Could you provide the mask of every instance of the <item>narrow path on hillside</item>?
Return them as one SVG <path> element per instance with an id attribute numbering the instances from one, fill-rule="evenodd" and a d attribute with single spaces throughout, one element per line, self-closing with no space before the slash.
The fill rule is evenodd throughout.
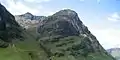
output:
<path id="1" fill-rule="evenodd" d="M 25 52 L 34 51 L 32 52 L 37 51 L 39 50 L 27 50 L 21 49 L 16 47 L 15 44 L 11 44 L 10 47 L 13 48 L 16 52 L 20 51 L 18 52 Z"/>

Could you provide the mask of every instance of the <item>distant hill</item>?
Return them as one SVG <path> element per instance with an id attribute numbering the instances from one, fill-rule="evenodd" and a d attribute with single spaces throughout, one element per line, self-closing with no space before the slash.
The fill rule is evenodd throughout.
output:
<path id="1" fill-rule="evenodd" d="M 120 60 L 120 48 L 112 48 L 107 50 L 108 52 L 109 53 L 115 58 L 118 60 Z"/>

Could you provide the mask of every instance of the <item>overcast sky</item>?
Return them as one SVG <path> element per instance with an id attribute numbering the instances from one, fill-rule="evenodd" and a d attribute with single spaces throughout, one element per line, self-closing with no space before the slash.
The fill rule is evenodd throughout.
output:
<path id="1" fill-rule="evenodd" d="M 1 4 L 2 4 L 14 15 L 25 14 L 23 13 L 29 12 L 35 15 L 47 15 L 47 16 L 52 14 L 59 10 L 68 8 L 76 11 L 78 14 L 80 18 L 83 22 L 89 29 L 97 38 L 101 45 L 106 49 L 116 47 L 120 47 L 120 0 L 0 0 Z"/>

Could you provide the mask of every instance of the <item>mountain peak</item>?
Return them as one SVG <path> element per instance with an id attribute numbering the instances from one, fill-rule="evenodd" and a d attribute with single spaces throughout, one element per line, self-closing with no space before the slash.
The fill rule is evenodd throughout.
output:
<path id="1" fill-rule="evenodd" d="M 71 59 L 72 60 L 87 60 L 85 59 L 89 57 L 89 56 L 93 56 L 96 58 L 89 58 L 89 60 L 110 60 L 108 59 L 109 58 L 112 60 L 113 60 L 113 58 L 107 54 L 104 53 L 106 53 L 106 52 L 99 43 L 94 35 L 92 35 L 92 34 L 88 29 L 82 22 L 79 18 L 77 13 L 75 11 L 68 9 L 64 9 L 66 10 L 61 10 L 59 11 L 53 15 L 48 17 L 44 20 L 43 19 L 43 24 L 42 24 L 37 28 L 37 32 L 38 31 L 40 35 L 39 34 L 40 39 L 39 39 L 41 46 L 47 51 L 45 52 L 50 52 L 48 53 L 50 57 L 54 56 L 55 57 L 60 58 L 64 56 L 70 56 L 75 57 L 75 59 Z M 105 55 L 107 58 L 107 59 L 102 59 L 105 56 L 102 55 L 102 54 L 106 54 Z M 83 59 L 81 59 L 81 56 L 86 57 Z M 95 54 L 97 55 L 95 57 L 94 54 Z M 69 60 L 69 59 L 65 59 L 65 60 Z M 101 55 L 102 56 L 101 57 L 99 56 Z M 55 60 L 60 60 L 58 59 L 57 59 Z M 99 53 L 97 54 L 95 53 Z M 100 59 L 99 58 L 102 58 Z"/>
<path id="2" fill-rule="evenodd" d="M 23 15 L 33 15 L 29 12 L 27 12 Z"/>
<path id="3" fill-rule="evenodd" d="M 36 26 L 39 22 L 40 21 L 44 20 L 46 17 L 44 16 L 39 16 L 33 15 L 29 12 L 27 12 L 21 15 L 16 15 L 15 18 L 18 23 L 23 27 L 27 29 L 31 27 L 36 27 Z"/>
<path id="4" fill-rule="evenodd" d="M 82 25 L 82 20 L 81 22 L 76 12 L 72 10 L 68 9 L 63 9 L 65 10 L 61 10 L 57 12 L 51 16 L 48 17 L 47 20 L 43 20 L 46 21 L 45 24 L 47 23 L 48 25 L 50 22 L 54 24 L 52 25 L 57 24 L 56 28 L 55 26 L 54 28 L 50 23 L 49 27 L 44 27 L 47 29 L 51 28 L 50 27 L 57 30 L 54 32 L 53 33 L 55 34 L 50 33 L 53 35 L 58 35 L 56 34 L 64 36 L 76 35 L 80 35 L 78 34 L 82 32 L 82 26 L 84 29 L 83 23 Z M 41 32 L 43 31 L 39 29 L 38 31 Z M 43 29 L 45 28 L 43 27 L 42 27 Z M 41 26 L 40 27 L 41 29 Z M 46 33 L 45 34 L 46 36 Z"/>
<path id="5" fill-rule="evenodd" d="M 20 15 L 26 18 L 27 19 L 32 19 L 33 17 L 33 15 L 29 12 L 24 13 L 26 14 Z"/>
<path id="6" fill-rule="evenodd" d="M 65 10 L 61 10 L 54 14 L 55 15 L 65 15 L 72 16 L 76 16 L 77 14 L 74 10 L 68 9 L 63 9 Z"/>

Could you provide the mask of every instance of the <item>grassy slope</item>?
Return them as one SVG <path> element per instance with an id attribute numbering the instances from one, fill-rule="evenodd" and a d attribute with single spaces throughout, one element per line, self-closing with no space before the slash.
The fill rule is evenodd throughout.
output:
<path id="1" fill-rule="evenodd" d="M 93 54 L 89 55 L 91 56 L 86 57 L 80 56 L 77 60 L 112 60 L 109 56 L 96 54 L 95 53 Z M 73 56 L 65 56 L 63 57 L 52 57 L 53 60 L 76 60 Z"/>
<path id="2" fill-rule="evenodd" d="M 12 44 L 7 48 L 0 48 L 0 60 L 47 60 L 47 57 L 45 56 L 47 56 L 43 49 L 41 49 L 38 43 L 35 39 L 35 36 L 31 34 L 34 32 L 29 33 L 31 32 L 25 32 L 23 33 L 25 38 L 24 41 L 17 41 L 20 39 L 16 39 L 13 43 L 14 44 Z"/>
<path id="3" fill-rule="evenodd" d="M 12 44 L 7 48 L 0 48 L 0 60 L 47 60 L 48 56 L 47 58 L 47 55 L 42 48 L 41 48 L 36 40 L 35 31 L 37 30 L 33 29 L 29 29 L 28 31 L 23 33 L 24 37 L 25 37 L 24 41 L 19 41 L 16 39 L 17 40 L 12 43 L 14 44 Z M 58 41 L 54 43 L 54 41 L 51 45 L 51 43 L 46 44 L 45 46 L 51 49 L 52 50 L 54 51 L 50 51 L 53 53 L 58 50 L 60 49 L 67 50 L 65 49 L 72 46 L 72 44 L 79 44 L 83 38 L 74 36 L 70 36 L 70 37 L 63 38 Z M 51 56 L 50 58 L 53 60 L 112 60 L 111 57 L 110 57 L 103 53 L 102 55 L 98 53 L 89 53 L 89 55 L 87 57 L 79 56 L 79 59 L 77 56 L 77 59 L 74 57 L 70 55 L 65 54 L 65 56 L 58 57 L 56 56 Z M 28 54 L 31 53 L 31 55 Z M 56 47 L 57 46 L 59 47 Z"/>
<path id="4" fill-rule="evenodd" d="M 11 45 L 7 48 L 0 48 L 0 60 L 47 60 L 47 55 L 44 51 L 43 49 L 39 48 L 39 47 L 38 43 L 34 40 L 34 38 L 28 35 L 26 36 L 29 37 L 25 39 L 27 40 L 19 42 L 13 45 Z M 100 55 L 102 54 L 94 53 L 92 53 L 87 56 L 88 57 L 78 56 L 81 57 L 77 59 L 79 60 L 112 60 L 110 57 L 104 54 Z M 66 56 L 60 57 L 52 56 L 51 59 L 54 60 L 76 60 L 75 57 L 68 55 L 70 56 L 64 55 Z M 68 46 L 62 46 L 62 50 L 63 49 L 66 47 L 70 47 Z M 59 44 L 60 43 L 61 45 L 62 41 L 61 39 L 61 41 L 56 44 Z M 75 37 L 72 38 L 76 40 L 78 39 Z M 32 53 L 32 59 L 31 56 L 29 54 L 30 53 Z M 68 40 L 68 38 L 65 38 L 65 40 Z M 51 48 L 53 48 L 52 46 Z M 50 45 L 49 46 L 50 48 Z"/>
<path id="5" fill-rule="evenodd" d="M 43 46 L 45 47 L 51 50 L 48 50 L 53 54 L 57 52 L 58 54 L 61 53 L 66 54 L 63 56 L 58 57 L 57 55 L 52 55 L 50 58 L 53 60 L 112 60 L 114 59 L 110 56 L 104 53 L 104 51 L 102 52 L 88 53 L 88 56 L 86 57 L 82 56 L 82 55 L 74 57 L 71 55 L 70 54 L 69 56 L 70 50 L 69 53 L 64 51 L 66 51 L 67 48 L 74 46 L 72 45 L 77 45 L 81 43 L 81 41 L 83 38 L 84 37 L 71 36 L 63 38 L 59 40 L 55 40 L 57 41 L 54 40 L 55 41 L 53 42 L 46 41 L 48 42 Z M 52 40 L 50 40 L 52 41 L 54 41 Z M 64 52 L 62 52 L 63 50 Z"/>

